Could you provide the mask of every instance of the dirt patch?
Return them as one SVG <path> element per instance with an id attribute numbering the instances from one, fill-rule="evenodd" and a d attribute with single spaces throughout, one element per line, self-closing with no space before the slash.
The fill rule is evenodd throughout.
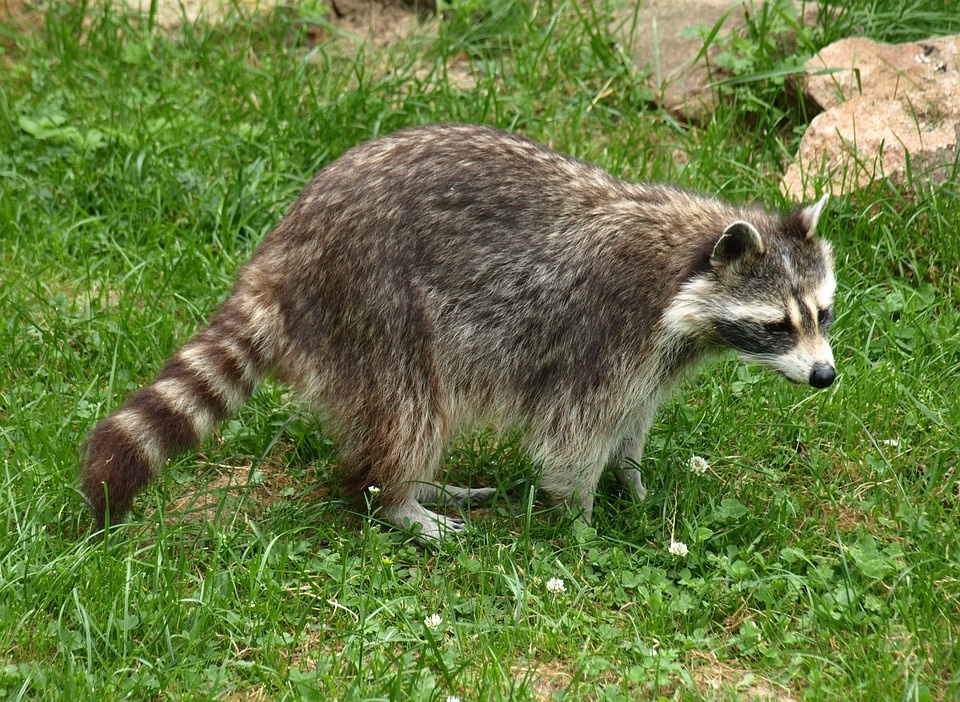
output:
<path id="1" fill-rule="evenodd" d="M 558 662 L 551 662 L 537 665 L 533 663 L 526 667 L 516 665 L 511 668 L 512 678 L 517 679 L 529 679 L 536 699 L 543 702 L 555 699 L 557 694 L 565 691 L 569 686 L 573 678 L 569 668 L 562 665 Z"/>
<path id="2" fill-rule="evenodd" d="M 861 527 L 871 528 L 875 523 L 872 517 L 861 509 L 847 504 L 843 499 L 837 504 L 823 503 L 823 512 L 820 521 L 821 530 L 827 533 L 832 533 L 836 530 L 842 533 L 852 532 Z"/>
<path id="3" fill-rule="evenodd" d="M 408 36 L 417 25 L 417 16 L 429 16 L 429 3 L 411 3 L 398 0 L 328 0 L 324 3 L 316 2 L 317 8 L 330 25 L 364 43 L 381 48 Z M 285 3 L 268 0 L 157 0 L 155 21 L 158 26 L 169 29 L 187 23 L 200 21 L 211 24 L 219 23 L 232 12 L 239 10 L 246 13 L 266 13 Z M 152 0 L 123 0 L 131 10 L 145 15 L 150 11 Z M 6 2 L 22 4 L 22 0 L 0 0 Z"/>
<path id="4" fill-rule="evenodd" d="M 797 702 L 799 698 L 787 687 L 764 678 L 729 661 L 719 661 L 713 653 L 697 655 L 704 662 L 691 668 L 691 676 L 698 689 L 706 695 L 718 693 L 735 693 L 737 699 L 785 702 Z"/>
<path id="5" fill-rule="evenodd" d="M 214 24 L 219 22 L 235 8 L 251 12 L 265 11 L 277 3 L 261 0 L 157 0 L 155 22 L 159 27 L 170 28 L 178 26 L 185 22 L 193 23 L 199 20 Z M 122 0 L 128 8 L 145 16 L 151 11 L 151 0 Z"/>
<path id="6" fill-rule="evenodd" d="M 212 464 L 198 460 L 198 465 L 212 469 L 212 475 L 204 480 L 193 481 L 179 494 L 175 496 L 172 506 L 167 512 L 167 518 L 177 522 L 187 521 L 225 523 L 245 515 L 251 515 L 255 518 L 261 515 L 283 496 L 287 488 L 294 484 L 283 464 L 283 456 L 287 454 L 287 448 L 278 445 L 270 458 L 255 467 L 251 461 L 240 465 Z M 322 501 L 328 494 L 328 487 L 299 496 L 304 499 Z"/>
<path id="7" fill-rule="evenodd" d="M 226 693 L 217 699 L 227 702 L 266 702 L 275 699 L 273 692 L 263 685 L 256 685 L 251 687 L 241 688 Z"/>
<path id="8" fill-rule="evenodd" d="M 272 492 L 263 473 L 259 470 L 254 471 L 251 465 L 233 466 L 215 465 L 216 473 L 200 490 L 192 490 L 179 496 L 174 500 L 173 509 L 168 511 L 169 518 L 179 521 L 196 521 L 207 522 L 229 520 L 230 516 L 239 512 L 249 512 L 256 505 L 268 506 L 272 500 Z"/>
<path id="9" fill-rule="evenodd" d="M 381 48 L 407 37 L 415 30 L 418 24 L 418 14 L 413 5 L 395 0 L 376 1 L 364 0 L 330 0 L 330 20 L 333 25 L 376 47 Z"/>

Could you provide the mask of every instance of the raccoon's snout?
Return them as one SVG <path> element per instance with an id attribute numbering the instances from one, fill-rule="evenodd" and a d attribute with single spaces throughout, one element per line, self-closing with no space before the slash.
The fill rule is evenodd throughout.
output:
<path id="1" fill-rule="evenodd" d="M 819 389 L 823 389 L 831 385 L 836 377 L 836 373 L 835 369 L 832 365 L 824 364 L 817 364 L 811 372 L 809 379 L 809 384 L 813 387 Z"/>

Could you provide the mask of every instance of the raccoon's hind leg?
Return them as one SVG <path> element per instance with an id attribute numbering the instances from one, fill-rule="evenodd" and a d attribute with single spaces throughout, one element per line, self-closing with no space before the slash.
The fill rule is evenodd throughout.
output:
<path id="1" fill-rule="evenodd" d="M 417 531 L 417 539 L 422 542 L 438 541 L 448 534 L 463 531 L 463 521 L 438 514 L 425 508 L 419 501 L 424 487 L 431 487 L 450 433 L 446 423 L 431 401 L 412 393 L 402 398 L 393 397 L 391 407 L 403 407 L 402 411 L 387 409 L 369 395 L 357 403 L 361 408 L 350 423 L 355 429 L 349 433 L 339 466 L 346 488 L 357 496 L 376 488 L 373 502 L 381 518 L 399 528 Z M 432 489 L 430 493 L 438 494 L 440 489 Z"/>
<path id="2" fill-rule="evenodd" d="M 439 455 L 439 451 L 419 452 L 424 447 L 418 446 L 418 451 L 405 451 L 396 446 L 383 452 L 384 444 L 377 442 L 365 442 L 350 449 L 340 459 L 340 469 L 344 472 L 348 490 L 354 494 L 375 493 L 372 502 L 382 519 L 400 529 L 416 531 L 417 540 L 423 542 L 438 541 L 448 534 L 463 531 L 463 521 L 436 513 L 424 507 L 418 499 L 424 478 L 432 478 L 434 467 L 429 460 L 430 453 Z M 407 463 L 404 459 L 414 459 L 415 463 Z"/>
<path id="3" fill-rule="evenodd" d="M 573 512 L 578 513 L 581 518 L 588 523 L 592 520 L 592 516 L 596 487 L 605 462 L 603 458 L 585 458 L 577 463 L 544 463 L 541 475 L 541 484 L 552 502 L 564 505 Z"/>

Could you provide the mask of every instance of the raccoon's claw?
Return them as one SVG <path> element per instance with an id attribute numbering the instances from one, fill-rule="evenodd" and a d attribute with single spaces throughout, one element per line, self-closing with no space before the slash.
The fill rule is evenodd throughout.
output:
<path id="1" fill-rule="evenodd" d="M 422 545 L 435 544 L 453 535 L 464 533 L 466 530 L 466 526 L 463 520 L 456 518 L 430 513 L 433 514 L 429 525 L 421 523 L 421 529 L 415 538 L 417 542 Z"/>
<path id="2" fill-rule="evenodd" d="M 489 500 L 496 492 L 496 488 L 467 488 L 450 485 L 429 485 L 421 490 L 419 502 L 444 508 L 463 506 L 477 506 Z"/>
<path id="3" fill-rule="evenodd" d="M 475 506 L 483 504 L 489 501 L 497 492 L 496 488 L 468 488 L 460 499 L 461 505 L 466 505 Z"/>

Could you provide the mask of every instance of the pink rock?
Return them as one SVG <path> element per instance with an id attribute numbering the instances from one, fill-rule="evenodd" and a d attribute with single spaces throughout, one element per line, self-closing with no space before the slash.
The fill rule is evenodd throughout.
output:
<path id="1" fill-rule="evenodd" d="M 796 200 L 810 200 L 820 191 L 836 194 L 854 192 L 883 177 L 898 185 L 910 186 L 941 183 L 955 171 L 960 120 L 960 35 L 896 45 L 881 44 L 862 38 L 844 39 L 825 48 L 805 65 L 812 73 L 803 81 L 806 98 L 826 111 L 814 118 L 803 137 L 795 162 L 789 166 L 780 186 L 783 192 Z"/>

